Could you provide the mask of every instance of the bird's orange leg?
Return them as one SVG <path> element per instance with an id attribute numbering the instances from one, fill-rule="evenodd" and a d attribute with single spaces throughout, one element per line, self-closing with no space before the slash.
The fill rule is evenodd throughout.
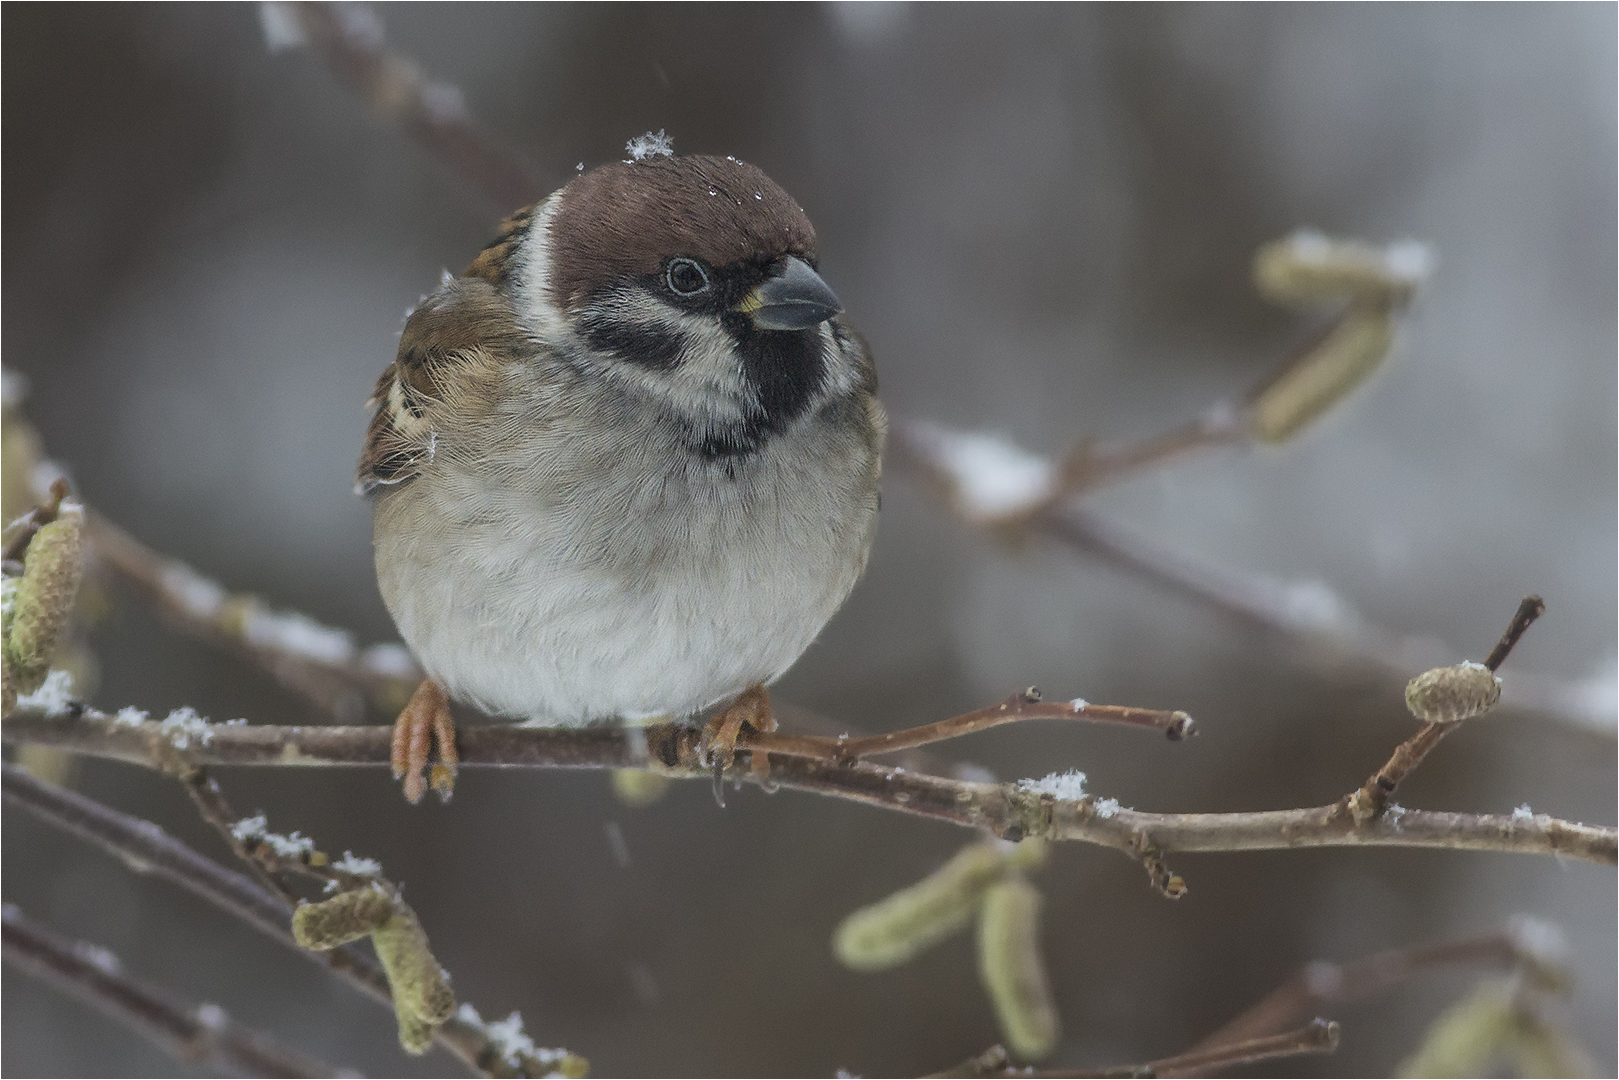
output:
<path id="1" fill-rule="evenodd" d="M 774 732 L 777 726 L 768 694 L 762 684 L 756 684 L 746 690 L 705 724 L 699 745 L 704 760 L 714 768 L 716 799 L 723 808 L 723 772 L 734 759 L 736 743 L 744 725 L 761 732 Z M 769 774 L 768 754 L 755 752 L 752 756 L 753 771 L 762 777 Z"/>
<path id="2" fill-rule="evenodd" d="M 429 786 L 446 802 L 453 792 L 458 762 L 454 721 L 445 692 L 434 680 L 428 679 L 422 682 L 395 722 L 392 742 L 391 761 L 395 779 L 403 779 L 403 793 L 410 803 L 418 803 Z M 438 761 L 430 764 L 435 740 L 438 748 Z M 428 780 L 423 779 L 424 768 L 428 773 Z"/>

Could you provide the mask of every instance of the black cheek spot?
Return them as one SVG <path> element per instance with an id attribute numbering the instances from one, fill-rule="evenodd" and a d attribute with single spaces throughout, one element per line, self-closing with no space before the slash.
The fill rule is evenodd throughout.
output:
<path id="1" fill-rule="evenodd" d="M 662 327 L 636 325 L 599 317 L 585 319 L 580 329 L 586 340 L 597 348 L 613 354 L 623 361 L 655 371 L 671 371 L 680 364 L 684 350 L 684 341 L 678 333 Z"/>

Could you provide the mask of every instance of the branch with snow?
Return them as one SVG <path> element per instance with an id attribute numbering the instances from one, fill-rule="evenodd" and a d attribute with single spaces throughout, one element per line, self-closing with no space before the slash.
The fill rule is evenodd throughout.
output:
<path id="1" fill-rule="evenodd" d="M 77 792 L 51 785 L 10 764 L 0 765 L 5 801 L 120 858 L 130 868 L 162 877 L 311 960 L 321 964 L 376 1001 L 388 1006 L 392 1001 L 389 982 L 381 966 L 369 954 L 352 945 L 318 952 L 301 947 L 290 930 L 297 903 L 242 874 L 227 869 L 171 836 L 159 826 L 105 806 Z M 580 1073 L 583 1061 L 567 1052 L 520 1045 L 503 1034 L 513 1028 L 521 1031 L 521 1019 L 514 1013 L 501 1027 L 472 1020 L 477 1011 L 466 1004 L 436 1031 L 435 1041 L 478 1074 L 510 1076 Z M 374 861 L 349 854 L 330 863 L 333 887 L 345 879 L 381 880 L 381 867 Z M 234 823 L 243 836 L 261 840 L 269 836 L 265 817 L 257 815 Z M 287 838 L 288 857 L 312 863 L 317 851 L 295 834 Z"/>
<path id="2" fill-rule="evenodd" d="M 745 731 L 737 743 L 738 755 L 769 754 L 769 774 L 738 765 L 729 776 L 737 781 L 811 792 L 990 831 L 1008 840 L 1031 836 L 1098 844 L 1146 861 L 1179 852 L 1241 851 L 1325 847 L 1408 847 L 1556 854 L 1614 866 L 1619 831 L 1549 817 L 1452 813 L 1411 809 L 1358 823 L 1348 811 L 1348 797 L 1324 807 L 1217 814 L 1157 814 L 1120 807 L 1115 800 L 1075 793 L 1062 780 L 985 783 L 930 775 L 864 761 L 841 763 L 773 751 L 770 735 Z M 462 727 L 457 738 L 463 768 L 651 769 L 672 778 L 709 780 L 711 773 L 699 754 L 700 729 L 663 723 L 634 731 L 614 728 L 565 729 L 490 725 Z M 389 767 L 392 732 L 388 726 L 304 727 L 216 725 L 208 742 L 177 751 L 197 766 L 312 767 Z M 60 714 L 20 710 L 7 718 L 0 732 L 7 744 L 37 744 L 152 767 L 164 738 L 156 723 L 125 724 L 96 709 L 81 706 Z"/>

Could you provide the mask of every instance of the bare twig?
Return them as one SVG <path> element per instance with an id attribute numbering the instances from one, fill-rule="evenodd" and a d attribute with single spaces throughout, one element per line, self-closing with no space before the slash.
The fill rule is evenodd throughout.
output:
<path id="1" fill-rule="evenodd" d="M 1099 844 L 1131 855 L 1325 847 L 1410 847 L 1558 854 L 1614 866 L 1619 831 L 1536 815 L 1481 815 L 1409 810 L 1358 825 L 1340 803 L 1312 808 L 1225 814 L 1159 814 L 1134 811 L 1094 797 L 1058 798 L 1029 782 L 990 784 L 944 778 L 866 763 L 839 765 L 803 758 L 773 756 L 768 778 L 740 768 L 733 775 L 739 781 L 776 784 L 991 831 L 1008 839 L 1034 836 Z M 708 780 L 711 774 L 699 760 L 699 729 L 664 723 L 630 733 L 618 728 L 558 729 L 492 725 L 463 727 L 458 736 L 464 768 L 652 768 L 672 777 Z M 195 740 L 185 752 L 194 764 L 287 767 L 388 766 L 392 729 L 383 725 L 352 727 L 213 726 L 206 741 Z M 157 722 L 119 722 L 95 709 L 82 708 L 77 716 L 22 709 L 8 717 L 0 731 L 7 743 L 37 743 L 152 767 L 151 739 L 161 735 Z"/>
<path id="2" fill-rule="evenodd" d="M 335 973 L 378 1002 L 391 1006 L 391 989 L 379 964 L 367 953 L 352 945 L 319 952 L 300 947 L 290 930 L 294 906 L 246 876 L 224 868 L 168 834 L 158 826 L 104 806 L 80 794 L 44 782 L 13 766 L 2 766 L 5 799 L 72 834 L 102 847 L 139 871 L 158 874 Z M 478 1074 L 512 1075 L 503 1059 L 504 1051 L 492 1042 L 483 1026 L 456 1015 L 437 1030 L 436 1041 Z M 556 1061 L 530 1063 L 537 1066 L 555 1067 Z"/>
<path id="3" fill-rule="evenodd" d="M 1525 928 L 1520 926 L 1450 941 L 1394 948 L 1344 965 L 1323 961 L 1312 962 L 1264 998 L 1197 1044 L 1198 1051 L 1257 1038 L 1281 1030 L 1318 1011 L 1385 994 L 1425 974 L 1448 967 L 1481 965 L 1539 967 L 1546 960 L 1525 942 Z M 1202 1075 L 1202 1068 L 1184 1068 L 1175 1074 L 1186 1076 Z"/>
<path id="4" fill-rule="evenodd" d="M 4 960 L 138 1031 L 181 1061 L 243 1076 L 290 1077 L 355 1076 L 355 1072 L 341 1071 L 236 1023 L 218 1005 L 186 1003 L 167 991 L 124 972 L 116 958 L 104 949 L 64 938 L 21 915 L 11 904 L 3 908 Z"/>
<path id="5" fill-rule="evenodd" d="M 1494 673 L 1509 655 L 1526 629 L 1545 612 L 1546 606 L 1542 598 L 1537 595 L 1531 595 L 1524 598 L 1507 629 L 1486 660 L 1484 666 Z"/>
<path id="6" fill-rule="evenodd" d="M 414 61 L 388 48 L 381 25 L 374 13 L 357 5 L 298 3 L 290 5 L 311 46 L 338 77 L 385 121 L 404 130 L 444 163 L 471 181 L 475 187 L 504 211 L 530 203 L 544 194 L 544 187 L 530 168 L 502 141 L 490 134 L 470 114 L 458 88 L 427 79 Z"/>
<path id="7" fill-rule="evenodd" d="M 934 723 L 890 733 L 838 740 L 840 753 L 845 759 L 858 759 L 943 741 L 1009 723 L 1031 719 L 1076 719 L 1155 729 L 1164 732 L 1171 741 L 1178 741 L 1196 732 L 1192 718 L 1185 713 L 1116 706 L 1093 705 L 1083 700 L 1044 702 L 1039 689 L 1032 687 L 1014 694 L 1000 704 Z"/>
<path id="8" fill-rule="evenodd" d="M 1229 1044 L 1205 1050 L 1200 1049 L 1138 1065 L 1123 1066 L 1102 1070 L 1038 1069 L 1012 1067 L 1004 1048 L 996 1046 L 948 1070 L 930 1075 L 937 1078 L 958 1077 L 980 1077 L 1091 1078 L 1097 1080 L 1187 1075 L 1189 1070 L 1204 1071 L 1305 1054 L 1330 1053 L 1336 1050 L 1340 1035 L 1338 1023 L 1317 1018 L 1299 1030 Z"/>

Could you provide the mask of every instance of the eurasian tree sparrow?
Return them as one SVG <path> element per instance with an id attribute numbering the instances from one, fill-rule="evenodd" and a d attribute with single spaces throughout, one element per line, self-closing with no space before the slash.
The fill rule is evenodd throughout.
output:
<path id="1" fill-rule="evenodd" d="M 727 760 L 741 723 L 773 728 L 765 686 L 791 667 L 847 597 L 864 567 L 874 534 L 885 419 L 869 354 L 816 269 L 816 236 L 801 207 L 757 168 L 731 158 L 671 155 L 657 145 L 652 152 L 585 172 L 536 206 L 517 212 L 460 277 L 449 278 L 407 318 L 396 359 L 378 381 L 357 480 L 373 503 L 375 562 L 384 603 L 428 675 L 395 725 L 393 766 L 412 802 L 420 798 L 435 737 L 440 748 L 430 785 L 448 795 L 457 762 L 448 699 L 467 702 L 493 715 L 558 726 L 686 718 L 730 697 L 737 700 L 709 724 Z"/>

